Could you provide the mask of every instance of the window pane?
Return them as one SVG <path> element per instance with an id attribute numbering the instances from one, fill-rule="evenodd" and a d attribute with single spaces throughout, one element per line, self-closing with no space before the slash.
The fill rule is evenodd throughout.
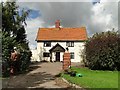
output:
<path id="1" fill-rule="evenodd" d="M 43 55 L 43 57 L 50 57 L 50 54 L 46 52 L 44 52 Z"/>
<path id="2" fill-rule="evenodd" d="M 71 52 L 70 55 L 71 59 L 74 59 L 74 52 Z"/>
<path id="3" fill-rule="evenodd" d="M 74 47 L 74 43 L 73 41 L 71 46 Z"/>
<path id="4" fill-rule="evenodd" d="M 74 42 L 66 42 L 66 46 L 70 47 L 74 47 Z"/>
<path id="5" fill-rule="evenodd" d="M 44 42 L 44 47 L 50 47 L 51 46 L 51 42 Z"/>
<path id="6" fill-rule="evenodd" d="M 70 43 L 66 42 L 66 46 L 68 46 L 68 44 Z"/>

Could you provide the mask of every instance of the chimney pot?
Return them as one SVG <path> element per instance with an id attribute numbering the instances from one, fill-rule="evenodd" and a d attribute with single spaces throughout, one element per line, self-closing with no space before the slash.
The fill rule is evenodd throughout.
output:
<path id="1" fill-rule="evenodd" d="M 60 20 L 56 20 L 55 25 L 56 28 L 60 28 Z"/>

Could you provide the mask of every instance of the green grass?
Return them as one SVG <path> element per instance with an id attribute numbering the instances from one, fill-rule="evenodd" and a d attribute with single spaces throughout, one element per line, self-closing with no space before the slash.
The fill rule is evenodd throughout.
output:
<path id="1" fill-rule="evenodd" d="M 72 70 L 77 71 L 77 73 L 79 73 L 83 74 L 83 77 L 71 77 L 70 75 L 66 74 L 62 74 L 62 77 L 69 81 L 69 82 L 74 83 L 84 88 L 118 88 L 118 71 L 104 71 L 92 70 L 85 68 L 80 68 L 72 67 Z"/>

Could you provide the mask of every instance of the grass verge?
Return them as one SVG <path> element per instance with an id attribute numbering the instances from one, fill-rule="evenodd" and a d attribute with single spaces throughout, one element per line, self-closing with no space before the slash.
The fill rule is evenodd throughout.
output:
<path id="1" fill-rule="evenodd" d="M 77 72 L 78 73 L 82 74 L 83 76 L 84 77 L 79 77 L 75 76 L 77 77 L 72 77 L 68 74 L 62 74 L 61 77 L 65 78 L 67 80 L 71 83 L 73 83 L 85 88 L 118 88 L 118 71 L 103 71 L 95 70 L 91 70 L 87 68 L 80 68 L 72 67 L 71 69 Z"/>

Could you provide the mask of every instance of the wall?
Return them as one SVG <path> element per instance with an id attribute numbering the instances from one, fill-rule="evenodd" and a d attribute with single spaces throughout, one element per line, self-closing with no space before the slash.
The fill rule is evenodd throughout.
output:
<path id="1" fill-rule="evenodd" d="M 49 61 L 51 59 L 49 58 L 43 58 L 43 52 L 49 52 L 50 49 L 58 43 L 65 49 L 66 49 L 67 45 L 66 47 L 66 42 L 51 42 L 51 47 L 44 47 L 43 43 L 44 44 L 43 42 L 39 42 L 37 43 L 37 47 L 38 57 L 39 55 L 38 60 L 42 61 L 40 60 L 45 60 Z M 81 54 L 81 52 L 84 48 L 84 42 L 74 42 L 74 47 L 67 47 L 69 48 L 69 52 L 74 52 L 75 57 L 74 55 L 75 58 L 70 60 L 72 61 L 70 62 L 81 62 L 82 61 L 82 57 L 80 56 Z M 60 59 L 61 57 L 60 61 L 64 60 L 63 59 L 63 54 L 61 51 L 60 55 Z M 52 54 L 54 60 L 55 60 L 55 56 L 54 55 L 56 54 Z"/>
<path id="2" fill-rule="evenodd" d="M 39 59 L 37 49 L 33 49 L 35 50 L 31 50 L 32 54 L 31 60 L 32 62 L 37 61 L 39 61 L 38 57 Z"/>

